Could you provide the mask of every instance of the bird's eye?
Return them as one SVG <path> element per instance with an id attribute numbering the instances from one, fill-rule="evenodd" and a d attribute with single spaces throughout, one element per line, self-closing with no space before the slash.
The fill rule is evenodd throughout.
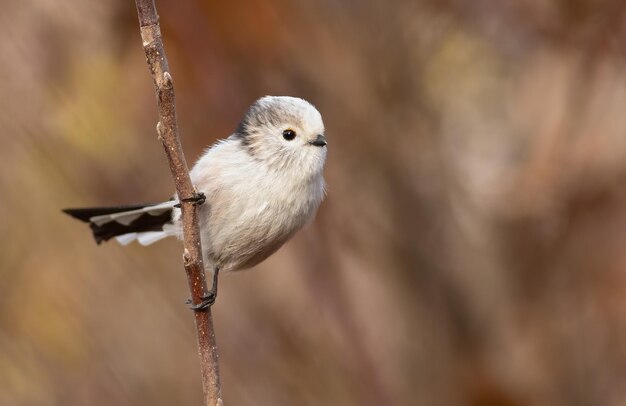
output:
<path id="1" fill-rule="evenodd" d="M 293 140 L 296 136 L 296 132 L 294 130 L 288 129 L 286 130 L 284 130 L 282 134 L 284 139 L 288 140 L 289 141 Z"/>

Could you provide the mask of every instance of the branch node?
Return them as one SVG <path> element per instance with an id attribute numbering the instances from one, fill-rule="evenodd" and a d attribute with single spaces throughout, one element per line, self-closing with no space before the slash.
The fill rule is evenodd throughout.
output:
<path id="1" fill-rule="evenodd" d="M 173 80 L 171 74 L 167 71 L 166 71 L 163 73 L 164 87 L 168 88 L 172 88 L 173 86 Z"/>
<path id="2" fill-rule="evenodd" d="M 183 264 L 185 268 L 187 268 L 191 265 L 191 261 L 192 261 L 190 253 L 187 248 L 185 248 L 183 254 Z"/>
<path id="3" fill-rule="evenodd" d="M 161 142 L 165 133 L 165 127 L 161 121 L 158 121 L 156 127 L 157 133 L 157 137 Z"/>

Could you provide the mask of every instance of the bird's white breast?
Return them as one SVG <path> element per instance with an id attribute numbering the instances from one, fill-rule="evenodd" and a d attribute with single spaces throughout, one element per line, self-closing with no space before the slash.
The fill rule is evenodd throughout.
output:
<path id="1" fill-rule="evenodd" d="M 324 181 L 320 172 L 309 176 L 302 176 L 298 172 L 278 171 L 268 168 L 240 147 L 239 141 L 226 140 L 211 148 L 197 163 L 191 171 L 192 181 L 197 188 L 206 195 L 206 202 L 199 209 L 202 244 L 206 258 L 223 271 L 236 270 L 250 267 L 262 261 L 278 249 L 299 229 L 313 217 L 323 197 Z"/>

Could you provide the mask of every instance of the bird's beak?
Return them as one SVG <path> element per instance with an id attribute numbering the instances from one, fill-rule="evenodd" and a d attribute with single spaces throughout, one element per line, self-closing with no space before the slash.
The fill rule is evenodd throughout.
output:
<path id="1" fill-rule="evenodd" d="M 316 138 L 313 140 L 308 143 L 311 145 L 322 147 L 327 145 L 326 139 L 325 139 L 324 135 L 320 134 L 318 134 Z"/>

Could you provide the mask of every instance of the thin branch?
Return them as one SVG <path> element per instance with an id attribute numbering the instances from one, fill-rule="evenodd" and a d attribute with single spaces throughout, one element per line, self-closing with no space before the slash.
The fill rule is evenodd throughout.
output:
<path id="1" fill-rule="evenodd" d="M 202 303 L 208 292 L 203 262 L 196 207 L 191 200 L 197 192 L 191 182 L 187 165 L 178 134 L 173 83 L 164 49 L 154 0 L 135 0 L 138 14 L 143 45 L 150 71 L 154 81 L 157 98 L 159 121 L 157 125 L 158 137 L 162 144 L 167 157 L 178 195 L 181 201 L 184 244 L 183 259 L 191 295 L 191 301 L 194 306 Z M 210 306 L 203 310 L 194 312 L 196 325 L 205 405 L 210 406 L 222 405 L 217 349 Z"/>

